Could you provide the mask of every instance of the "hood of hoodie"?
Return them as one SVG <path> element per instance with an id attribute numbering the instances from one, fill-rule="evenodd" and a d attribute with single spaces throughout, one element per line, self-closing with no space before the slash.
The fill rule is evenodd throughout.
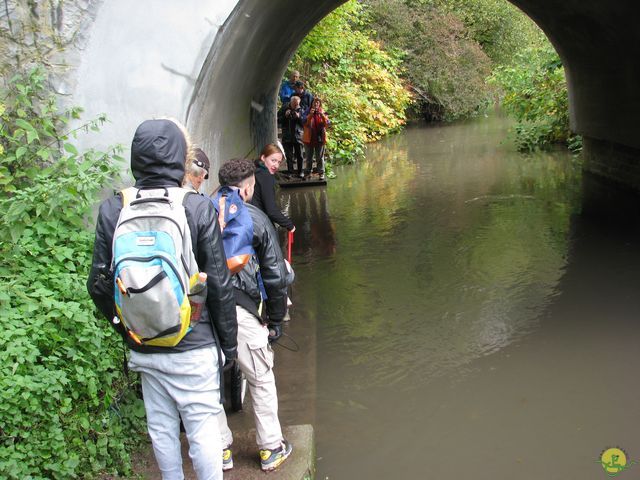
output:
<path id="1" fill-rule="evenodd" d="M 148 120 L 139 125 L 134 135 L 131 148 L 131 167 L 133 175 L 136 180 L 135 187 L 166 186 L 180 186 L 184 176 L 187 145 L 184 135 L 178 126 L 172 121 L 164 119 Z"/>

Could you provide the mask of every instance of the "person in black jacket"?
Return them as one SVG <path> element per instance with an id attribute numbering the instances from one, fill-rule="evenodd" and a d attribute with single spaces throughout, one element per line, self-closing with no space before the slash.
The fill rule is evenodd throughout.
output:
<path id="1" fill-rule="evenodd" d="M 113 322 L 114 327 L 122 334 L 131 350 L 129 364 L 132 370 L 140 372 L 149 434 L 163 479 L 182 478 L 182 462 L 179 436 L 181 418 L 185 428 L 190 447 L 190 454 L 199 479 L 222 479 L 221 443 L 217 415 L 221 410 L 220 381 L 224 359 L 231 361 L 237 357 L 237 324 L 234 292 L 224 253 L 221 236 L 214 207 L 208 198 L 195 194 L 187 194 L 183 202 L 190 231 L 193 252 L 200 271 L 207 274 L 207 295 L 201 318 L 175 347 L 153 347 L 137 344 L 125 333 L 120 323 Z M 180 187 L 185 173 L 185 164 L 192 153 L 188 137 L 183 127 L 171 120 L 146 120 L 136 129 L 131 148 L 131 167 L 137 189 Z M 101 202 L 98 216 L 92 265 L 87 284 L 88 290 L 95 304 L 110 322 L 114 317 L 114 287 L 111 270 L 113 234 L 124 202 L 120 194 Z"/>
<path id="2" fill-rule="evenodd" d="M 311 108 L 314 98 L 312 94 L 305 89 L 305 83 L 299 80 L 294 83 L 294 94 L 300 98 L 300 106 L 304 113 Z"/>
<path id="3" fill-rule="evenodd" d="M 282 142 L 287 163 L 287 169 L 289 174 L 294 173 L 294 159 L 296 160 L 297 174 L 301 176 L 303 165 L 303 145 L 302 141 L 304 120 L 303 115 L 303 111 L 300 105 L 300 98 L 294 95 L 289 102 L 282 107 L 278 113 L 278 119 L 282 126 Z"/>
<path id="4" fill-rule="evenodd" d="M 186 165 L 185 177 L 183 183 L 184 188 L 185 188 L 199 192 L 202 183 L 209 178 L 210 161 L 204 151 L 199 148 L 195 148 L 195 156 L 191 163 Z"/>
<path id="5" fill-rule="evenodd" d="M 256 161 L 255 182 L 255 190 L 250 203 L 264 212 L 273 223 L 277 224 L 290 231 L 295 231 L 295 227 L 292 220 L 283 213 L 276 204 L 275 193 L 276 184 L 274 176 L 278 170 L 283 158 L 283 150 L 276 144 L 267 144 L 262 151 L 259 160 Z"/>
<path id="6" fill-rule="evenodd" d="M 293 279 L 287 271 L 274 227 L 265 214 L 255 206 L 244 203 L 251 216 L 253 227 L 252 247 L 255 252 L 250 261 L 232 278 L 236 296 L 238 327 L 238 363 L 247 380 L 252 399 L 258 446 L 262 470 L 269 471 L 278 467 L 291 454 L 292 446 L 283 436 L 278 416 L 278 403 L 276 385 L 273 370 L 273 351 L 269 343 L 277 340 L 281 334 L 281 325 L 287 310 L 287 288 Z M 251 200 L 255 185 L 254 164 L 248 159 L 232 159 L 222 165 L 218 173 L 220 186 L 238 189 L 240 197 L 247 203 Z M 223 467 L 226 471 L 234 466 L 231 452 L 232 434 L 228 427 L 225 414 L 221 410 L 219 417 L 223 448 Z M 262 299 L 258 275 L 261 279 L 266 293 L 266 310 L 269 323 L 263 324 L 259 309 Z"/>

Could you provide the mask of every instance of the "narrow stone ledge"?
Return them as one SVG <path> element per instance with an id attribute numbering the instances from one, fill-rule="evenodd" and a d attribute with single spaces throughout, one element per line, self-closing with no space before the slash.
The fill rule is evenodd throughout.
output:
<path id="1" fill-rule="evenodd" d="M 314 433 L 312 425 L 295 425 L 283 428 L 283 433 L 293 446 L 293 450 L 291 455 L 282 466 L 271 472 L 267 473 L 261 471 L 257 447 L 255 441 L 255 429 L 233 432 L 234 439 L 233 450 L 234 468 L 224 474 L 224 480 L 313 480 L 315 476 L 316 461 Z M 134 471 L 138 478 L 146 480 L 155 480 L 161 477 L 154 457 L 150 442 L 147 447 L 133 456 Z M 188 453 L 188 443 L 184 434 L 181 435 L 183 465 L 185 480 L 197 480 Z M 122 480 L 122 477 L 107 476 L 101 476 L 99 480 Z"/>
<path id="2" fill-rule="evenodd" d="M 296 425 L 283 428 L 283 433 L 293 446 L 292 454 L 282 466 L 272 472 L 267 473 L 261 472 L 258 454 L 255 443 L 255 429 L 243 432 L 234 432 L 233 454 L 234 469 L 224 474 L 224 480 L 250 480 L 254 479 L 269 480 L 313 480 L 315 476 L 315 447 L 313 427 L 309 425 Z"/>

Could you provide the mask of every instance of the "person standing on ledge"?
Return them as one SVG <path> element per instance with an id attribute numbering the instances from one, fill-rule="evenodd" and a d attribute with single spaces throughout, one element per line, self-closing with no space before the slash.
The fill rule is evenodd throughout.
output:
<path id="1" fill-rule="evenodd" d="M 186 173 L 183 185 L 185 188 L 194 190 L 198 192 L 202 184 L 209 176 L 210 162 L 207 156 L 201 148 L 195 148 L 195 157 L 186 167 Z"/>
<path id="2" fill-rule="evenodd" d="M 295 83 L 300 80 L 300 72 L 296 71 L 291 72 L 290 80 L 288 81 L 285 80 L 282 84 L 279 93 L 279 97 L 283 105 L 289 102 L 291 97 L 295 92 Z"/>
<path id="3" fill-rule="evenodd" d="M 164 119 L 144 121 L 136 130 L 131 147 L 131 169 L 136 182 L 130 194 L 125 190 L 101 203 L 97 220 L 92 266 L 87 283 L 88 291 L 99 310 L 125 340 L 130 349 L 129 369 L 140 373 L 148 429 L 156 459 L 163 480 L 183 480 L 180 434 L 180 420 L 184 425 L 189 445 L 189 454 L 199 480 L 222 480 L 221 438 L 217 416 L 222 410 L 220 384 L 223 363 L 233 361 L 237 355 L 237 326 L 235 296 L 230 273 L 226 266 L 226 259 L 215 208 L 209 199 L 180 188 L 185 172 L 185 164 L 191 161 L 192 151 L 186 130 L 175 121 Z M 112 269 L 114 234 L 127 197 L 142 196 L 139 205 L 155 191 L 172 198 L 182 196 L 191 247 L 199 272 L 206 273 L 207 296 L 199 319 L 175 346 L 152 346 L 132 337 L 121 321 L 115 322 L 115 288 Z M 146 245 L 140 241 L 132 241 L 131 245 Z M 134 293 L 132 288 L 122 295 Z M 159 301 L 149 307 L 161 305 Z"/>
<path id="4" fill-rule="evenodd" d="M 303 112 L 300 106 L 300 98 L 294 95 L 289 102 L 282 107 L 278 113 L 278 119 L 282 126 L 282 142 L 287 163 L 287 172 L 290 174 L 297 173 L 298 175 L 302 174 L 303 164 L 303 145 L 302 141 L 303 129 Z"/>
<path id="5" fill-rule="evenodd" d="M 305 172 L 300 176 L 304 179 L 304 174 L 310 175 L 312 172 L 314 155 L 316 161 L 316 165 L 320 180 L 325 180 L 324 163 L 325 147 L 327 139 L 326 136 L 326 130 L 329 125 L 329 120 L 322 107 L 322 100 L 316 96 L 305 118 L 303 136 L 302 140 L 305 147 L 306 165 Z"/>
<path id="6" fill-rule="evenodd" d="M 304 82 L 300 81 L 296 81 L 294 85 L 294 92 L 292 95 L 298 96 L 300 99 L 300 107 L 305 113 L 310 108 L 314 100 L 314 96 L 310 92 L 306 90 Z"/>
<path id="7" fill-rule="evenodd" d="M 270 344 L 278 340 L 282 334 L 282 323 L 287 310 L 287 288 L 294 278 L 287 271 L 274 227 L 264 213 L 254 206 L 249 204 L 255 187 L 254 164 L 249 160 L 236 158 L 223 163 L 218 174 L 220 188 L 213 201 L 217 204 L 222 196 L 237 194 L 243 201 L 251 217 L 252 246 L 254 253 L 248 263 L 233 277 L 238 323 L 238 364 L 246 377 L 252 399 L 256 431 L 256 441 L 258 445 L 262 471 L 271 471 L 281 465 L 291 454 L 292 446 L 283 436 L 278 414 L 278 400 L 275 378 L 273 370 L 274 354 Z M 223 409 L 218 416 L 223 446 L 223 467 L 225 471 L 234 467 L 231 447 L 233 438 Z M 263 302 L 258 275 L 259 274 L 266 293 L 265 305 L 268 321 L 264 324 L 259 311 Z"/>
<path id="8" fill-rule="evenodd" d="M 265 213 L 272 222 L 290 231 L 295 231 L 295 227 L 292 220 L 281 211 L 277 205 L 275 197 L 276 189 L 276 184 L 274 176 L 283 160 L 284 156 L 283 150 L 278 144 L 267 144 L 263 149 L 258 160 L 255 162 L 256 166 L 255 179 L 255 190 L 251 204 L 257 207 Z"/>

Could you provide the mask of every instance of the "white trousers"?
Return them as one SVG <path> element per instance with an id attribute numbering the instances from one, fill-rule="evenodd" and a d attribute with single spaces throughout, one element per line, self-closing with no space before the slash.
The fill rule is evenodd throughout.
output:
<path id="1" fill-rule="evenodd" d="M 278 416 L 278 403 L 275 377 L 273 372 L 274 354 L 268 342 L 268 328 L 260 323 L 257 318 L 242 307 L 237 306 L 238 334 L 238 360 L 240 368 L 247 379 L 248 387 L 252 400 L 256 430 L 256 442 L 259 449 L 272 449 L 278 447 L 283 437 Z M 233 441 L 232 434 L 228 426 L 225 413 L 223 409 L 218 416 L 223 447 L 231 445 Z"/>
<path id="2" fill-rule="evenodd" d="M 183 423 L 189 443 L 189 452 L 198 480 L 223 480 L 220 435 L 217 417 L 221 411 L 218 366 L 218 356 L 216 347 L 207 347 L 179 353 L 142 354 L 132 351 L 129 363 L 131 369 L 140 373 L 149 434 L 151 438 L 156 459 L 163 480 L 184 480 L 180 439 L 180 418 Z"/>

